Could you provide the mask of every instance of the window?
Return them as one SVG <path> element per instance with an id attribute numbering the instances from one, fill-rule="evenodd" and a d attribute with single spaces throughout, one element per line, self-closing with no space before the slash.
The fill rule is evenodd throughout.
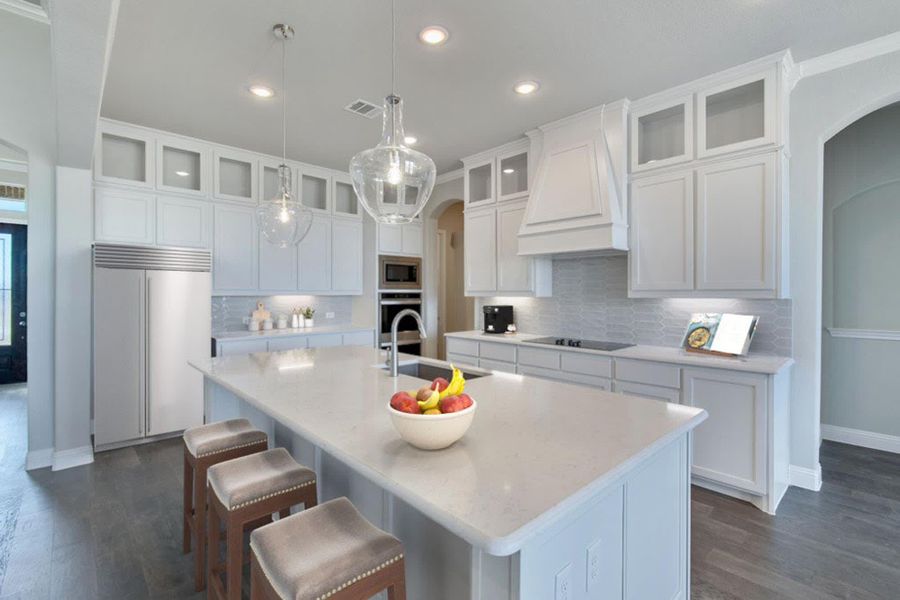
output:
<path id="1" fill-rule="evenodd" d="M 12 344 L 12 251 L 12 235 L 8 233 L 1 233 L 0 238 L 0 346 L 8 346 Z"/>

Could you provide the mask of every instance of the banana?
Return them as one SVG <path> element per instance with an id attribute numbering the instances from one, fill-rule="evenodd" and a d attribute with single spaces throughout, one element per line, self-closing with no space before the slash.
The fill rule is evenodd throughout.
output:
<path id="1" fill-rule="evenodd" d="M 465 380 L 461 371 L 452 365 L 453 372 L 451 380 L 447 387 L 443 392 L 440 392 L 440 398 L 442 399 L 446 397 L 459 395 L 464 391 L 465 385 Z"/>
<path id="2" fill-rule="evenodd" d="M 426 401 L 418 401 L 418 404 L 421 410 L 424 412 L 435 409 L 437 409 L 439 403 L 440 397 L 440 393 L 434 390 Z"/>

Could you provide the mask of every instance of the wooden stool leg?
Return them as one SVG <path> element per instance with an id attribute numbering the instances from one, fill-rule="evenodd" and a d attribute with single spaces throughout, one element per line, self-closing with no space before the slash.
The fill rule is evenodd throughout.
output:
<path id="1" fill-rule="evenodd" d="M 195 591 L 199 592 L 204 590 L 206 586 L 205 578 L 206 570 L 206 525 L 207 517 L 206 478 L 207 470 L 205 466 L 197 465 L 195 472 L 194 490 L 195 536 L 196 545 L 195 558 Z"/>
<path id="2" fill-rule="evenodd" d="M 265 600 L 265 596 L 263 591 L 264 585 L 262 578 L 263 576 L 255 555 L 251 550 L 251 592 L 250 596 L 251 600 Z"/>
<path id="3" fill-rule="evenodd" d="M 392 569 L 396 572 L 395 581 L 387 587 L 388 600 L 406 600 L 405 577 L 405 561 L 401 559 L 397 565 Z"/>
<path id="4" fill-rule="evenodd" d="M 283 519 L 289 517 L 291 513 L 290 508 L 286 508 L 279 511 L 279 519 Z"/>
<path id="5" fill-rule="evenodd" d="M 241 523 L 234 519 L 229 515 L 226 522 L 226 569 L 225 567 L 227 585 L 226 586 L 226 596 L 227 600 L 241 600 L 241 595 L 242 591 L 241 587 L 243 562 L 242 558 L 243 546 L 243 533 L 244 529 Z"/>
<path id="6" fill-rule="evenodd" d="M 221 542 L 220 529 L 221 531 L 221 522 L 219 514 L 211 499 L 208 505 L 208 537 L 207 550 L 208 556 L 207 561 L 208 565 L 207 570 L 207 585 L 210 587 L 208 596 L 215 597 L 215 591 L 216 583 L 213 578 L 218 577 L 217 570 L 220 566 Z"/>
<path id="7" fill-rule="evenodd" d="M 188 459 L 187 450 L 185 449 L 183 461 L 184 461 L 183 486 L 183 505 L 184 509 L 183 522 L 183 553 L 188 554 L 191 550 L 191 519 L 193 519 L 193 470 Z"/>

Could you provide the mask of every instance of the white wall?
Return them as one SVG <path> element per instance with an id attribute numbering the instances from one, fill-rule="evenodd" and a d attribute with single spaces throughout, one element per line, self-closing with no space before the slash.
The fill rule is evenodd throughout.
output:
<path id="1" fill-rule="evenodd" d="M 0 138 L 28 154 L 28 213 L 29 229 L 28 248 L 29 258 L 28 281 L 28 360 L 29 374 L 28 397 L 28 428 L 29 466 L 46 466 L 50 463 L 53 444 L 54 302 L 54 205 L 55 201 L 54 166 L 56 161 L 55 111 L 51 64 L 50 29 L 48 25 L 0 10 L 0 37 L 4 44 L 4 50 L 0 55 L 0 78 L 16 85 L 6 85 L 0 97 Z"/>
<path id="2" fill-rule="evenodd" d="M 794 357 L 796 361 L 793 372 L 791 414 L 791 462 L 795 471 L 805 472 L 812 480 L 819 476 L 822 309 L 823 205 L 823 144 L 836 133 L 863 115 L 900 99 L 900 53 L 892 52 L 881 56 L 804 78 L 798 83 L 791 96 L 790 125 L 790 259 L 791 286 L 794 304 Z M 820 67 L 821 58 L 800 65 L 808 67 L 814 61 Z"/>

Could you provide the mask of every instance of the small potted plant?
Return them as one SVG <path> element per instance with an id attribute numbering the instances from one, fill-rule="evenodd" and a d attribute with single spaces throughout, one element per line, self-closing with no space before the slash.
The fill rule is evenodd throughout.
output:
<path id="1" fill-rule="evenodd" d="M 311 307 L 307 307 L 303 309 L 302 314 L 304 318 L 304 327 L 309 328 L 314 327 L 314 320 L 313 318 L 316 311 Z"/>

